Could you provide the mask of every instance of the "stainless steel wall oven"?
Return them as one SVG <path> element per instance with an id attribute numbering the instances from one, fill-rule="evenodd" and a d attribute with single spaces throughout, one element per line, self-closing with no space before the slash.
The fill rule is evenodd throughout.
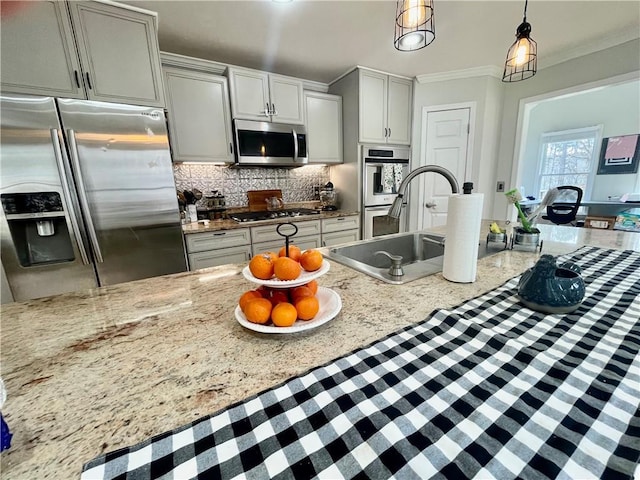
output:
<path id="1" fill-rule="evenodd" d="M 363 235 L 366 240 L 382 233 L 389 233 L 387 224 L 382 228 L 376 228 L 376 220 L 385 215 L 397 195 L 397 190 L 400 184 L 409 172 L 410 164 L 410 147 L 400 147 L 368 145 L 362 145 L 363 187 Z M 406 206 L 403 206 L 403 212 L 400 219 L 398 231 L 402 232 L 406 230 Z"/>

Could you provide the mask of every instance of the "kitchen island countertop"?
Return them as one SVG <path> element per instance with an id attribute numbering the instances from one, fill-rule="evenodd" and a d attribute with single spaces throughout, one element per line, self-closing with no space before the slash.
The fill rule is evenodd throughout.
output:
<path id="1" fill-rule="evenodd" d="M 319 279 L 319 284 L 335 291 L 342 298 L 342 310 L 335 319 L 316 329 L 293 335 L 265 335 L 244 329 L 235 319 L 233 311 L 242 292 L 255 287 L 241 275 L 242 265 L 230 265 L 166 276 L 2 306 L 1 374 L 9 394 L 2 411 L 14 435 L 11 449 L 1 455 L 3 479 L 34 478 L 78 478 L 83 464 L 100 454 L 141 441 L 204 416 L 427 317 L 434 309 L 450 307 L 494 288 L 533 265 L 539 256 L 536 252 L 515 249 L 502 251 L 479 261 L 477 282 L 469 284 L 450 283 L 437 274 L 400 286 L 385 284 L 332 261 L 330 271 Z M 541 226 L 545 253 L 567 253 L 585 244 L 608 248 L 640 251 L 640 234 L 635 233 L 550 226 Z"/>

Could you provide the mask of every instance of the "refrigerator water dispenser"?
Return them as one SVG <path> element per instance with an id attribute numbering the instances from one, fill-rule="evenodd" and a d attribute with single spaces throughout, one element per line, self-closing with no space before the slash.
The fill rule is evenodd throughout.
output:
<path id="1" fill-rule="evenodd" d="M 4 194 L 0 197 L 13 242 L 14 247 L 21 266 L 30 267 L 38 265 L 73 261 L 75 258 L 60 195 L 56 192 L 40 192 L 38 193 L 26 193 Z"/>

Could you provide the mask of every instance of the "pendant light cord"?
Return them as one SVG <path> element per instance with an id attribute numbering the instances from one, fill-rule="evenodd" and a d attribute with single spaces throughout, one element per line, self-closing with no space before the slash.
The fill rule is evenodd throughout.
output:
<path id="1" fill-rule="evenodd" d="M 528 0 L 525 0 L 524 12 L 523 17 L 523 21 L 526 22 L 526 16 Z"/>

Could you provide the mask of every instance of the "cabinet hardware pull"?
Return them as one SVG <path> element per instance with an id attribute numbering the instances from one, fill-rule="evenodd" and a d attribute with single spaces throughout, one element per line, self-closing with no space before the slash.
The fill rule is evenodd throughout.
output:
<path id="1" fill-rule="evenodd" d="M 271 107 L 271 114 L 274 115 L 278 115 L 278 113 L 276 109 L 275 110 L 275 106 L 272 102 Z"/>
<path id="2" fill-rule="evenodd" d="M 74 75 L 77 87 L 80 88 L 81 88 L 79 77 L 78 71 L 76 70 L 74 70 Z"/>
<path id="3" fill-rule="evenodd" d="M 227 233 L 223 232 L 219 232 L 217 233 L 213 233 L 214 236 L 223 236 Z"/>
<path id="4" fill-rule="evenodd" d="M 266 107 L 264 111 L 265 116 L 269 117 L 271 113 L 269 109 L 269 103 L 265 103 Z"/>
<path id="5" fill-rule="evenodd" d="M 387 133 L 387 129 L 385 126 L 384 131 L 384 137 L 386 138 L 388 136 Z"/>
<path id="6" fill-rule="evenodd" d="M 391 128 L 388 128 L 388 136 L 390 139 L 391 135 Z"/>
<path id="7" fill-rule="evenodd" d="M 86 74 L 86 78 L 89 90 L 90 89 L 92 89 L 92 85 L 90 80 L 90 76 L 88 72 Z"/>
<path id="8" fill-rule="evenodd" d="M 337 218 L 337 221 L 343 221 L 346 219 L 343 217 L 339 217 L 341 218 Z"/>
<path id="9" fill-rule="evenodd" d="M 232 143 L 231 141 L 229 144 L 230 149 L 230 153 L 233 154 L 233 150 Z"/>

